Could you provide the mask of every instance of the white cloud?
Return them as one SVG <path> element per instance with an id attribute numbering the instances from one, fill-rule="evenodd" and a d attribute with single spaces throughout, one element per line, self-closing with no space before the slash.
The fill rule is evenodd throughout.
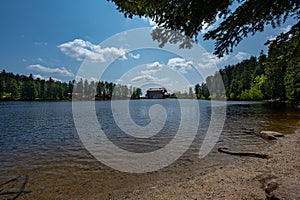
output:
<path id="1" fill-rule="evenodd" d="M 157 26 L 156 22 L 154 22 L 150 17 L 148 20 L 150 26 L 156 27 Z"/>
<path id="2" fill-rule="evenodd" d="M 87 80 L 90 82 L 94 81 L 92 82 L 98 82 L 99 80 L 100 79 L 93 77 L 91 77 Z"/>
<path id="3" fill-rule="evenodd" d="M 37 64 L 33 65 L 31 65 L 27 67 L 27 69 L 36 71 L 45 73 L 49 73 L 63 76 L 67 76 L 71 77 L 75 75 L 71 72 L 72 71 L 65 69 L 67 68 L 61 67 L 63 68 L 51 68 L 47 67 Z"/>
<path id="4" fill-rule="evenodd" d="M 146 64 L 146 70 L 143 70 L 139 73 L 143 76 L 146 75 L 152 76 L 157 72 L 162 70 L 163 66 L 162 64 L 158 62 L 153 62 L 155 63 Z"/>
<path id="5" fill-rule="evenodd" d="M 211 25 L 208 23 L 202 23 L 202 28 L 201 33 L 205 34 L 206 33 L 212 29 L 213 27 L 213 25 Z"/>
<path id="6" fill-rule="evenodd" d="M 153 63 L 151 63 L 146 65 L 146 68 L 150 70 L 157 70 L 158 71 L 162 69 L 163 65 L 164 64 L 162 64 L 157 61 Z"/>
<path id="7" fill-rule="evenodd" d="M 121 79 L 117 79 L 115 80 L 116 84 L 122 84 L 123 80 Z"/>
<path id="8" fill-rule="evenodd" d="M 215 65 L 220 63 L 228 59 L 230 57 L 227 55 L 223 56 L 225 57 L 219 58 L 215 55 L 211 53 L 205 52 L 207 53 L 203 53 L 201 59 L 202 60 L 205 62 L 207 62 L 215 64 Z"/>
<path id="9" fill-rule="evenodd" d="M 131 58 L 135 59 L 139 59 L 140 58 L 140 54 L 136 54 L 130 53 L 128 54 Z"/>
<path id="10" fill-rule="evenodd" d="M 53 79 L 56 83 L 57 81 L 60 82 L 64 82 L 60 79 L 56 79 L 58 78 L 51 77 L 52 81 Z M 48 81 L 49 79 L 51 78 L 47 78 Z"/>
<path id="11" fill-rule="evenodd" d="M 287 27 L 283 27 L 279 30 L 282 31 L 284 33 L 286 33 L 291 30 L 292 26 L 293 25 L 288 25 Z"/>
<path id="12" fill-rule="evenodd" d="M 222 17 L 221 19 L 218 15 L 217 17 L 216 15 L 215 22 L 211 24 L 206 22 L 202 22 L 202 28 L 201 33 L 204 34 L 211 30 L 216 26 L 214 25 L 221 23 Z"/>
<path id="13" fill-rule="evenodd" d="M 23 57 L 22 62 L 26 62 L 28 61 L 24 58 Z"/>
<path id="14" fill-rule="evenodd" d="M 84 61 L 82 60 L 87 59 L 93 62 L 103 62 L 110 61 L 116 58 L 117 57 L 121 57 L 122 59 L 126 59 L 125 55 L 127 51 L 126 49 L 111 47 L 103 48 L 99 45 L 92 44 L 91 42 L 82 40 L 83 39 L 74 39 L 76 40 L 70 42 L 64 43 L 58 46 L 59 49 L 65 54 L 79 61 Z"/>
<path id="15" fill-rule="evenodd" d="M 234 59 L 240 61 L 244 60 L 250 56 L 250 54 L 245 52 L 238 52 L 234 57 Z"/>
<path id="16" fill-rule="evenodd" d="M 192 65 L 193 65 L 192 61 L 186 61 L 185 59 L 181 58 L 173 58 L 169 59 L 169 60 L 167 65 L 172 69 L 180 72 L 181 73 L 187 73 L 188 70 L 192 69 Z"/>
<path id="17" fill-rule="evenodd" d="M 267 37 L 268 42 L 269 41 L 272 41 L 276 39 L 276 36 L 271 35 Z"/>
<path id="18" fill-rule="evenodd" d="M 139 81 L 147 82 L 151 82 L 159 80 L 155 77 L 149 74 L 143 74 L 145 75 L 141 75 L 136 77 L 131 80 L 133 82 L 141 82 Z"/>
<path id="19" fill-rule="evenodd" d="M 215 68 L 215 65 L 212 63 L 198 63 L 199 68 L 202 69 L 211 69 Z"/>
<path id="20" fill-rule="evenodd" d="M 158 81 L 159 79 L 153 75 L 156 75 L 154 74 L 162 70 L 163 66 L 164 65 L 158 62 L 153 62 L 155 63 L 146 64 L 146 70 L 144 70 L 140 71 L 140 75 L 133 78 L 131 81 L 134 82 L 145 81 L 143 82 L 152 81 Z"/>
<path id="21" fill-rule="evenodd" d="M 142 17 L 141 19 L 152 27 L 157 27 L 156 21 L 155 23 L 151 18 L 147 17 L 146 19 L 146 17 Z"/>
<path id="22" fill-rule="evenodd" d="M 34 73 L 33 78 L 37 79 L 38 78 L 42 80 L 45 80 L 46 78 L 39 74 L 35 74 Z"/>
<path id="23" fill-rule="evenodd" d="M 198 63 L 198 67 L 201 69 L 214 69 L 216 68 L 218 64 L 222 64 L 230 57 L 227 55 L 223 56 L 225 57 L 219 58 L 215 55 L 211 53 L 206 52 L 202 54 L 201 57 L 200 63 Z"/>
<path id="24" fill-rule="evenodd" d="M 291 30 L 292 26 L 293 25 L 288 25 L 288 26 L 280 28 L 280 30 L 282 33 L 286 33 Z M 271 35 L 267 37 L 267 40 L 270 41 L 274 41 L 275 40 L 277 36 L 276 36 Z"/>
<path id="25" fill-rule="evenodd" d="M 34 79 L 38 79 L 38 78 L 42 80 L 49 80 L 50 78 L 50 77 L 47 78 L 39 74 L 34 74 L 33 77 Z M 60 79 L 56 79 L 58 78 L 51 77 L 52 80 L 60 82 L 62 82 L 62 80 Z"/>

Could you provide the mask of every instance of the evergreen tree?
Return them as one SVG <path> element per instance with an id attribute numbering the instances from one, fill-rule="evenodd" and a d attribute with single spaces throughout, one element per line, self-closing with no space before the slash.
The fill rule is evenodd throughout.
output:
<path id="1" fill-rule="evenodd" d="M 192 39 L 196 40 L 199 33 L 209 25 L 217 24 L 213 29 L 204 34 L 204 39 L 211 39 L 215 41 L 215 54 L 220 57 L 232 51 L 234 46 L 238 45 L 244 38 L 264 30 L 265 26 L 270 25 L 274 28 L 279 26 L 285 22 L 288 17 L 294 17 L 297 21 L 293 28 L 299 23 L 300 4 L 298 0 L 290 0 L 286 1 L 280 0 L 253 0 L 249 1 L 243 0 L 216 0 L 212 1 L 186 0 L 164 0 L 156 1 L 134 0 L 127 1 L 121 0 L 108 0 L 113 2 L 117 5 L 117 9 L 127 17 L 131 18 L 135 15 L 140 17 L 142 16 L 151 18 L 158 26 L 152 34 L 153 38 L 162 43 L 162 45 L 167 42 L 173 43 L 182 42 L 181 47 L 189 47 Z M 178 31 L 187 37 L 181 37 L 172 29 Z M 217 17 L 220 20 L 216 23 Z M 290 30 L 289 34 L 294 34 Z"/>

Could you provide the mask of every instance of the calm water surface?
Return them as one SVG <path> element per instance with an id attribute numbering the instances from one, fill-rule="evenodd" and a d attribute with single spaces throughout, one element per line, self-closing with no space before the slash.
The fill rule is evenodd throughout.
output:
<path id="1" fill-rule="evenodd" d="M 76 131 L 72 114 L 72 102 L 0 102 L 0 184 L 13 177 L 29 175 L 29 181 L 26 187 L 31 193 L 21 195 L 21 199 L 104 199 L 114 197 L 125 197 L 135 191 L 149 189 L 185 179 L 225 165 L 233 161 L 234 157 L 218 153 L 215 148 L 206 158 L 199 160 L 198 155 L 202 140 L 207 130 L 211 114 L 211 106 L 209 101 L 199 101 L 200 113 L 200 120 L 197 135 L 189 150 L 177 161 L 171 165 L 158 171 L 144 174 L 130 174 L 117 171 L 106 166 L 97 161 L 83 146 Z M 300 113 L 300 108 L 294 106 L 269 104 L 258 102 L 228 102 L 226 120 L 223 130 L 216 147 L 225 146 L 237 151 L 257 151 L 271 144 L 252 134 L 243 133 L 242 128 L 254 128 L 256 133 L 262 130 L 271 130 L 280 131 L 287 134 L 292 133 L 299 127 Z M 99 123 L 111 141 L 122 148 L 134 152 L 151 152 L 164 146 L 172 139 L 178 129 L 181 116 L 178 100 L 169 100 L 140 100 L 130 101 L 130 111 L 133 121 L 140 126 L 145 126 L 150 123 L 149 108 L 155 104 L 160 104 L 165 108 L 167 116 L 166 121 L 161 131 L 155 136 L 150 139 L 138 139 L 128 136 L 116 125 L 111 112 L 111 101 L 97 101 L 95 107 Z M 185 100 L 187 104 L 189 100 Z"/>

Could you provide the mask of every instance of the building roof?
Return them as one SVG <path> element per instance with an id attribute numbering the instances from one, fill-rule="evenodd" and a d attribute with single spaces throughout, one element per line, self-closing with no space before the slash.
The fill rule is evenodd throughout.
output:
<path id="1" fill-rule="evenodd" d="M 167 89 L 164 88 L 150 88 L 146 91 L 163 91 Z"/>

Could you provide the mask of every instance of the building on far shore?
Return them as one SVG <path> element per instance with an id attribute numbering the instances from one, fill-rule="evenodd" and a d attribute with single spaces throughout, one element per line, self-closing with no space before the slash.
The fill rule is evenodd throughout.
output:
<path id="1" fill-rule="evenodd" d="M 146 97 L 146 98 L 151 99 L 163 99 L 169 97 L 169 93 L 167 92 L 166 88 L 150 88 L 147 90 Z"/>

